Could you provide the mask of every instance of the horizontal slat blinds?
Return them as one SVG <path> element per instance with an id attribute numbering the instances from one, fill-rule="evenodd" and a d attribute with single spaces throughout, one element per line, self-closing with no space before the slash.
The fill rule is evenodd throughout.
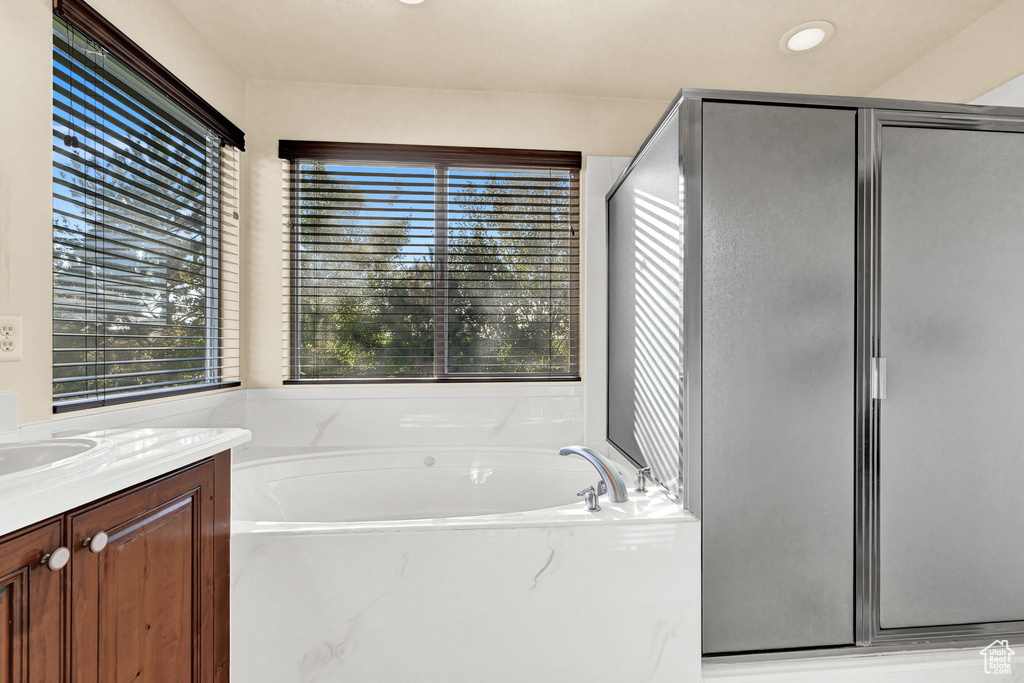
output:
<path id="1" fill-rule="evenodd" d="M 223 384 L 220 314 L 220 138 L 158 90 L 63 21 L 55 18 L 53 50 L 53 235 L 54 257 L 53 308 L 53 391 L 55 412 L 92 407 L 167 394 L 204 389 Z"/>
<path id="2" fill-rule="evenodd" d="M 240 216 L 240 150 L 224 144 L 220 151 L 221 180 L 220 191 L 220 286 L 221 380 L 225 382 L 240 382 L 240 275 L 241 271 Z"/>
<path id="3" fill-rule="evenodd" d="M 579 154 L 509 151 L 504 164 L 501 150 L 441 149 L 432 162 L 431 148 L 413 147 L 403 162 L 401 147 L 364 145 L 339 145 L 334 159 L 329 146 L 317 145 L 304 157 L 302 143 L 282 141 L 281 155 L 290 158 L 291 380 L 341 380 L 578 379 Z"/>
<path id="4" fill-rule="evenodd" d="M 282 332 L 281 336 L 282 346 L 282 380 L 286 382 L 292 378 L 292 363 L 291 340 L 292 335 L 291 256 L 291 209 L 290 186 L 291 177 L 290 173 L 291 165 L 288 160 L 281 160 L 282 178 L 281 190 L 282 224 L 281 244 L 282 266 L 282 291 L 281 308 Z"/>

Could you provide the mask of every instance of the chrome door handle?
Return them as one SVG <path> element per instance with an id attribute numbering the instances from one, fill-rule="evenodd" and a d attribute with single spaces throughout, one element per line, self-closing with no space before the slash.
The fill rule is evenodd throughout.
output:
<path id="1" fill-rule="evenodd" d="M 65 567 L 70 559 L 71 555 L 70 550 L 66 547 L 62 546 L 49 553 L 42 556 L 41 563 L 45 565 L 52 571 L 59 571 Z"/>
<path id="2" fill-rule="evenodd" d="M 887 393 L 887 375 L 886 358 L 874 357 L 871 360 L 871 398 L 881 400 L 886 399 Z"/>
<path id="3" fill-rule="evenodd" d="M 87 547 L 92 553 L 97 554 L 104 550 L 108 543 L 108 535 L 104 532 L 98 532 L 94 537 L 86 538 L 83 542 L 83 547 Z"/>

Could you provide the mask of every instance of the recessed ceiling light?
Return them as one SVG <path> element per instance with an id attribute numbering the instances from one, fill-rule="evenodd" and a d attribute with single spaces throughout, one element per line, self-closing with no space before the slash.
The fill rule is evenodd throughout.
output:
<path id="1" fill-rule="evenodd" d="M 421 3 L 425 1 L 423 0 L 398 0 L 401 2 L 405 4 L 412 5 L 422 4 Z"/>
<path id="2" fill-rule="evenodd" d="M 796 26 L 785 33 L 782 37 L 779 44 L 781 50 L 785 52 L 805 52 L 817 47 L 829 39 L 835 31 L 834 25 L 827 21 L 813 21 Z"/>

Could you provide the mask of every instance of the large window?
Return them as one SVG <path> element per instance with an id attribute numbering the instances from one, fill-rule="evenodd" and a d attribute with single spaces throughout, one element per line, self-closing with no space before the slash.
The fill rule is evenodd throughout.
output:
<path id="1" fill-rule="evenodd" d="M 281 141 L 280 154 L 289 162 L 290 194 L 290 364 L 288 378 L 292 381 L 402 380 L 406 381 L 578 379 L 579 247 L 579 153 Z"/>
<path id="2" fill-rule="evenodd" d="M 55 412 L 237 384 L 234 360 L 225 359 L 234 345 L 223 336 L 222 161 L 238 158 L 221 150 L 224 137 L 76 27 L 55 16 L 53 50 L 53 234 L 54 256 L 53 305 L 53 395 Z"/>

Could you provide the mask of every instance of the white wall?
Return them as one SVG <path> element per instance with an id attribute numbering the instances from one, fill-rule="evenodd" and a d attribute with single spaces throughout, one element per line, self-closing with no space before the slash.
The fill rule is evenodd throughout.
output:
<path id="1" fill-rule="evenodd" d="M 583 338 L 583 355 L 586 359 L 589 371 L 584 386 L 585 428 L 585 444 L 600 450 L 611 449 L 606 443 L 607 427 L 607 333 L 607 219 L 605 195 L 632 159 L 626 156 L 588 156 L 586 160 L 586 184 L 589 189 L 585 202 L 587 237 L 583 252 L 585 265 L 582 289 L 585 293 L 583 301 L 583 318 L 588 332 Z"/>
<path id="2" fill-rule="evenodd" d="M 1024 74 L 1021 74 L 972 101 L 971 104 L 1020 107 L 1024 107 Z"/>
<path id="3" fill-rule="evenodd" d="M 0 132 L 3 147 L 0 156 L 0 315 L 20 315 L 23 319 L 24 355 L 21 361 L 0 363 L 0 390 L 20 393 L 20 423 L 34 422 L 51 418 L 52 301 L 51 144 L 52 114 L 52 6 L 50 0 L 3 0 L 0 4 Z M 235 123 L 245 128 L 245 81 L 168 0 L 91 0 L 91 5 Z"/>

